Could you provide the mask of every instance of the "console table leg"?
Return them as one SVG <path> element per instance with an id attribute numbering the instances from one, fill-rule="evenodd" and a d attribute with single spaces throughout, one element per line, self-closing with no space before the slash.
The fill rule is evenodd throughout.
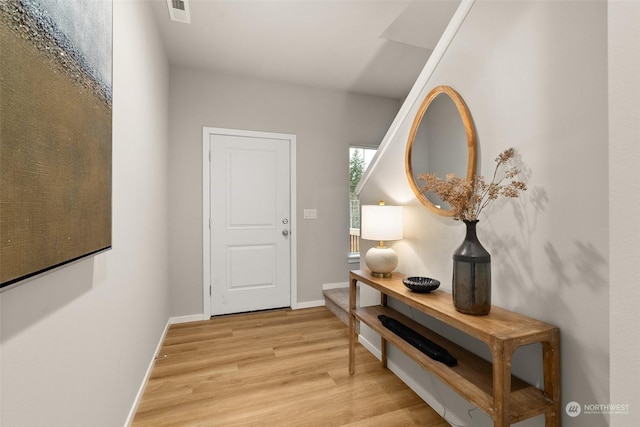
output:
<path id="1" fill-rule="evenodd" d="M 355 345 L 357 338 L 355 313 L 356 305 L 357 279 L 350 279 L 349 296 L 349 363 L 349 372 L 352 376 L 355 372 Z"/>
<path id="2" fill-rule="evenodd" d="M 387 340 L 382 337 L 381 338 L 381 360 L 383 368 L 387 368 Z M 387 294 L 381 293 L 381 305 L 386 307 L 388 304 Z"/>
<path id="3" fill-rule="evenodd" d="M 545 427 L 560 427 L 560 348 L 559 329 L 552 332 L 550 342 L 542 342 L 544 379 L 544 389 L 545 393 L 553 402 L 553 411 L 545 414 Z"/>
<path id="4" fill-rule="evenodd" d="M 509 402 L 511 390 L 511 361 L 513 352 L 513 348 L 508 348 L 503 341 L 493 341 L 491 344 L 491 349 L 493 361 L 493 383 L 494 413 L 493 415 L 494 427 L 505 427 L 510 425 L 510 411 Z"/>
<path id="5" fill-rule="evenodd" d="M 381 338 L 381 361 L 383 368 L 387 368 L 387 341 L 383 338 Z"/>

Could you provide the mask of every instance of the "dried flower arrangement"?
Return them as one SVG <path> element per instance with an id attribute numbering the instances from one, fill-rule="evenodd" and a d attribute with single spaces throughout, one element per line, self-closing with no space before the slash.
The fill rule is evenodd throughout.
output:
<path id="1" fill-rule="evenodd" d="M 418 180 L 426 183 L 420 189 L 421 194 L 433 190 L 442 200 L 448 202 L 454 212 L 453 216 L 456 220 L 471 221 L 476 221 L 484 208 L 492 201 L 496 200 L 500 196 L 515 198 L 519 197 L 521 191 L 527 191 L 526 183 L 514 179 L 521 172 L 516 166 L 508 164 L 514 159 L 516 152 L 514 148 L 507 148 L 495 159 L 496 165 L 491 182 L 487 184 L 484 177 L 476 175 L 472 182 L 468 181 L 453 174 L 448 174 L 444 179 L 430 173 L 418 175 Z"/>

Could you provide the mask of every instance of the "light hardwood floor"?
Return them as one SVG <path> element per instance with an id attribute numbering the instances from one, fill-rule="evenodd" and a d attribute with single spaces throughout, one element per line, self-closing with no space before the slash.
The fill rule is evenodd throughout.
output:
<path id="1" fill-rule="evenodd" d="M 132 425 L 136 427 L 153 426 L 413 426 L 449 427 L 444 420 L 361 345 L 356 346 L 357 371 L 353 377 L 348 374 L 348 328 L 324 307 L 299 310 L 280 310 L 248 314 L 216 317 L 208 321 L 172 325 L 169 329 L 143 395 Z"/>

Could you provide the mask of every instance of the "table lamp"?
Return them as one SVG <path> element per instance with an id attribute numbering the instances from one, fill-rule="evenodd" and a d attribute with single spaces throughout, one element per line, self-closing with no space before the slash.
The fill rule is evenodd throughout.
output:
<path id="1" fill-rule="evenodd" d="M 386 206 L 383 200 L 379 205 L 366 205 L 362 206 L 361 220 L 361 239 L 379 241 L 379 245 L 368 250 L 365 257 L 366 264 L 371 271 L 373 276 L 383 278 L 391 277 L 391 272 L 397 267 L 398 261 L 398 257 L 394 250 L 385 246 L 384 241 L 403 239 L 402 206 Z"/>

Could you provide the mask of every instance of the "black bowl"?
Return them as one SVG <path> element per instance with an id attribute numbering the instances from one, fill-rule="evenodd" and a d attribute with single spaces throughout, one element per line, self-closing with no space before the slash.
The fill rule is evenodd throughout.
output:
<path id="1" fill-rule="evenodd" d="M 436 289 L 440 286 L 440 281 L 431 278 L 423 277 L 408 277 L 403 280 L 404 285 L 412 291 L 418 293 L 427 293 L 432 291 Z"/>

